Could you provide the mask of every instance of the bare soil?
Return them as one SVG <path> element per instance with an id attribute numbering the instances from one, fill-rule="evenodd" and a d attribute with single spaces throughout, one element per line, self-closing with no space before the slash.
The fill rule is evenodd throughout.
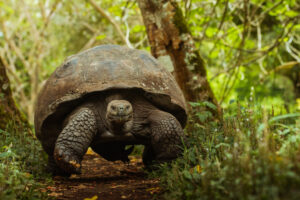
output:
<path id="1" fill-rule="evenodd" d="M 122 199 L 139 200 L 160 199 L 161 190 L 158 179 L 149 179 L 143 169 L 144 167 L 140 157 L 130 156 L 131 163 L 125 164 L 120 161 L 112 162 L 107 161 L 91 151 L 89 151 L 84 157 L 82 164 L 82 175 L 73 175 L 69 178 L 57 177 L 59 176 L 54 177 L 54 185 L 50 186 L 46 188 L 50 196 L 60 200 L 65 200 L 69 199 L 76 200 L 117 200 Z"/>

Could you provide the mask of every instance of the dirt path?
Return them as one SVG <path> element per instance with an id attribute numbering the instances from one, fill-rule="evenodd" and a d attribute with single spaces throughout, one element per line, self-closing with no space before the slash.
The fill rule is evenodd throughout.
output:
<path id="1" fill-rule="evenodd" d="M 115 200 L 123 199 L 138 200 L 159 199 L 160 188 L 158 187 L 159 181 L 158 179 L 148 179 L 146 175 L 143 171 L 143 166 L 141 158 L 134 157 L 130 157 L 130 164 L 124 164 L 118 161 L 114 162 L 109 162 L 89 150 L 89 153 L 85 155 L 82 165 L 82 175 L 72 175 L 70 178 L 54 177 L 54 185 L 46 188 L 50 193 L 49 195 L 58 199 L 64 200 L 68 199 L 77 200 Z"/>

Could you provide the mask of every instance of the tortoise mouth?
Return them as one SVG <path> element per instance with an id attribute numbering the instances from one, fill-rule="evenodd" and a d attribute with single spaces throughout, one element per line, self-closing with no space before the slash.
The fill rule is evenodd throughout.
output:
<path id="1" fill-rule="evenodd" d="M 120 124 L 125 123 L 132 120 L 133 118 L 133 117 L 132 113 L 128 113 L 130 114 L 119 114 L 115 115 L 113 114 L 109 114 L 107 115 L 107 119 L 112 123 L 116 123 Z"/>

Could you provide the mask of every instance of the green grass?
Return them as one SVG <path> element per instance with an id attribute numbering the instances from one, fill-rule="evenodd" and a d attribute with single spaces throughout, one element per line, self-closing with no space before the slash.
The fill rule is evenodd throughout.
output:
<path id="1" fill-rule="evenodd" d="M 40 181 L 47 182 L 49 175 L 44 173 L 46 161 L 46 156 L 43 152 L 40 144 L 29 131 L 23 128 L 18 129 L 14 123 L 8 125 L 6 130 L 0 130 L 0 200 L 26 199 L 30 200 L 39 199 L 47 199 L 47 194 L 40 191 L 40 188 L 45 186 Z"/>
<path id="2" fill-rule="evenodd" d="M 161 180 L 162 188 L 166 188 L 165 193 L 165 199 L 254 199 L 300 199 L 300 136 L 299 121 L 300 113 L 275 115 L 276 111 L 272 110 L 268 111 L 259 106 L 251 105 L 242 106 L 238 104 L 230 106 L 224 113 L 224 120 L 221 122 L 211 122 L 206 112 L 203 117 L 201 113 L 197 113 L 191 118 L 190 123 L 186 130 L 189 137 L 190 148 L 185 148 L 184 156 L 176 160 L 171 167 L 167 166 L 162 166 L 158 172 L 154 172 L 154 176 L 160 176 Z M 197 105 L 192 106 L 201 106 L 201 104 Z"/>

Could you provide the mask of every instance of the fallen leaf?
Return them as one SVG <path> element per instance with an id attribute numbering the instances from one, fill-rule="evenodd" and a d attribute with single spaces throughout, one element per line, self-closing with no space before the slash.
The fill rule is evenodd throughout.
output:
<path id="1" fill-rule="evenodd" d="M 114 185 L 109 188 L 115 189 L 114 188 L 126 187 L 126 185 Z"/>
<path id="2" fill-rule="evenodd" d="M 189 170 L 191 174 L 195 171 L 199 173 L 203 172 L 202 171 L 202 169 L 200 165 L 196 165 L 196 166 L 192 168 Z"/>
<path id="3" fill-rule="evenodd" d="M 56 191 L 56 187 L 48 186 L 47 189 L 51 191 Z"/>
<path id="4" fill-rule="evenodd" d="M 130 158 L 130 162 L 137 162 L 137 160 L 134 156 L 131 160 Z"/>
<path id="5" fill-rule="evenodd" d="M 84 200 L 97 200 L 98 198 L 98 196 L 96 195 L 90 198 L 84 198 Z"/>
<path id="6" fill-rule="evenodd" d="M 63 193 L 59 193 L 54 192 L 50 193 L 49 192 L 48 196 L 55 197 L 57 197 L 63 195 Z"/>
<path id="7" fill-rule="evenodd" d="M 150 194 L 158 193 L 160 190 L 160 188 L 158 187 L 154 187 L 156 188 L 149 188 L 145 190 L 149 192 L 150 192 Z"/>
<path id="8" fill-rule="evenodd" d="M 72 174 L 70 177 L 70 179 L 77 178 L 81 177 L 80 176 L 76 174 Z"/>
<path id="9" fill-rule="evenodd" d="M 158 187 L 154 187 L 156 188 L 149 188 L 145 190 L 148 191 L 159 190 L 161 188 Z"/>
<path id="10" fill-rule="evenodd" d="M 88 155 L 95 155 L 95 152 L 90 148 L 89 147 L 86 153 Z"/>
<path id="11" fill-rule="evenodd" d="M 142 162 L 142 159 L 137 157 L 131 156 L 128 158 L 130 159 L 130 163 L 134 164 Z"/>
<path id="12" fill-rule="evenodd" d="M 40 191 L 44 193 L 47 192 L 47 189 L 43 188 L 41 188 Z"/>
<path id="13" fill-rule="evenodd" d="M 79 189 L 84 189 L 88 187 L 88 186 L 81 184 L 77 186 L 74 186 L 74 188 Z"/>

